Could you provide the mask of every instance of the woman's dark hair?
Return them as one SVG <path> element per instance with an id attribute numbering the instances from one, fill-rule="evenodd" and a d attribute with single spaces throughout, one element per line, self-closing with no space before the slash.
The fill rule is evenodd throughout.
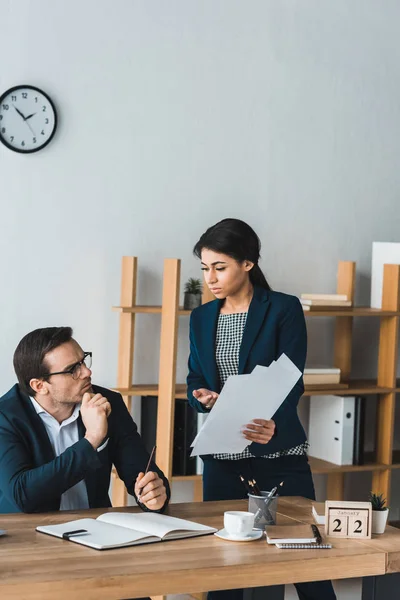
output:
<path id="1" fill-rule="evenodd" d="M 30 385 L 31 378 L 45 378 L 49 373 L 45 360 L 46 354 L 63 344 L 71 340 L 73 331 L 71 327 L 49 327 L 34 330 L 23 337 L 16 348 L 13 359 L 14 368 L 21 390 L 28 395 L 34 396 L 35 392 Z"/>
<path id="2" fill-rule="evenodd" d="M 258 264 L 260 257 L 261 242 L 255 231 L 248 224 L 241 220 L 229 218 L 220 221 L 206 230 L 199 240 L 196 244 L 193 251 L 198 258 L 201 258 L 201 252 L 205 248 L 227 255 L 239 262 L 247 260 L 254 263 L 254 267 L 250 270 L 249 274 L 251 283 L 267 290 L 272 290 Z"/>

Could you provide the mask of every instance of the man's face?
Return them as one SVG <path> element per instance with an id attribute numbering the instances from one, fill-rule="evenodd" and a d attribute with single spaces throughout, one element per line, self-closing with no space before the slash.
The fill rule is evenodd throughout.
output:
<path id="1" fill-rule="evenodd" d="M 91 378 L 92 371 L 83 364 L 80 366 L 80 374 L 78 379 L 74 379 L 71 374 L 57 374 L 50 377 L 44 384 L 49 399 L 58 404 L 76 404 L 81 402 L 84 393 L 88 392 L 92 393 Z M 45 357 L 45 362 L 50 373 L 67 371 L 77 363 L 83 359 L 84 355 L 83 351 L 76 341 L 72 340 L 60 346 L 48 353 Z"/>

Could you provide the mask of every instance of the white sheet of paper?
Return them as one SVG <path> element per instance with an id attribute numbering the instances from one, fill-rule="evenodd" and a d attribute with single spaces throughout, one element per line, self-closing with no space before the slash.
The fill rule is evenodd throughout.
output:
<path id="1" fill-rule="evenodd" d="M 301 372 L 286 355 L 282 354 L 278 360 L 273 362 L 269 367 L 257 366 L 250 375 L 235 375 L 228 378 L 221 392 L 217 401 L 204 424 L 192 444 L 193 448 L 191 456 L 203 454 L 226 453 L 240 453 L 249 445 L 249 441 L 244 438 L 242 432 L 246 424 L 256 418 L 270 419 L 285 399 L 295 384 L 301 376 Z"/>

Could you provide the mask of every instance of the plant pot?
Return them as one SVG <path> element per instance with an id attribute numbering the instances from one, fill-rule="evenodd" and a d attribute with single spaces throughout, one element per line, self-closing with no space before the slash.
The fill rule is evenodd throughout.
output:
<path id="1" fill-rule="evenodd" d="M 184 294 L 184 310 L 192 310 L 197 307 L 201 305 L 201 293 L 195 294 L 194 294 L 186 292 Z"/>
<path id="2" fill-rule="evenodd" d="M 382 534 L 384 533 L 388 517 L 389 512 L 388 508 L 380 511 L 378 510 L 372 510 L 372 534 Z"/>

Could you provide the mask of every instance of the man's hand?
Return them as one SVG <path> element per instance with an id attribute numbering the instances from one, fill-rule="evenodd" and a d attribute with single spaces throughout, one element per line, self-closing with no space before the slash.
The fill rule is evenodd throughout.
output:
<path id="1" fill-rule="evenodd" d="M 106 436 L 108 428 L 107 419 L 111 412 L 111 406 L 107 399 L 100 394 L 96 394 L 84 393 L 82 400 L 81 409 L 80 409 L 82 420 L 85 426 L 86 430 L 85 438 L 88 440 L 95 450 L 98 448 Z"/>
<path id="2" fill-rule="evenodd" d="M 266 444 L 270 441 L 274 434 L 275 430 L 275 423 L 273 420 L 255 419 L 253 421 L 245 426 L 242 432 L 244 437 L 251 442 L 256 442 L 262 444 Z"/>
<path id="3" fill-rule="evenodd" d="M 208 409 L 212 408 L 216 402 L 219 396 L 219 394 L 204 388 L 199 388 L 198 390 L 194 390 L 193 393 L 194 398 L 195 398 Z"/>
<path id="4" fill-rule="evenodd" d="M 149 510 L 158 510 L 163 507 L 167 499 L 167 495 L 165 486 L 163 481 L 156 472 L 148 471 L 145 476 L 143 472 L 140 472 L 136 480 L 135 486 L 134 490 L 138 500 L 140 503 L 145 505 Z"/>

